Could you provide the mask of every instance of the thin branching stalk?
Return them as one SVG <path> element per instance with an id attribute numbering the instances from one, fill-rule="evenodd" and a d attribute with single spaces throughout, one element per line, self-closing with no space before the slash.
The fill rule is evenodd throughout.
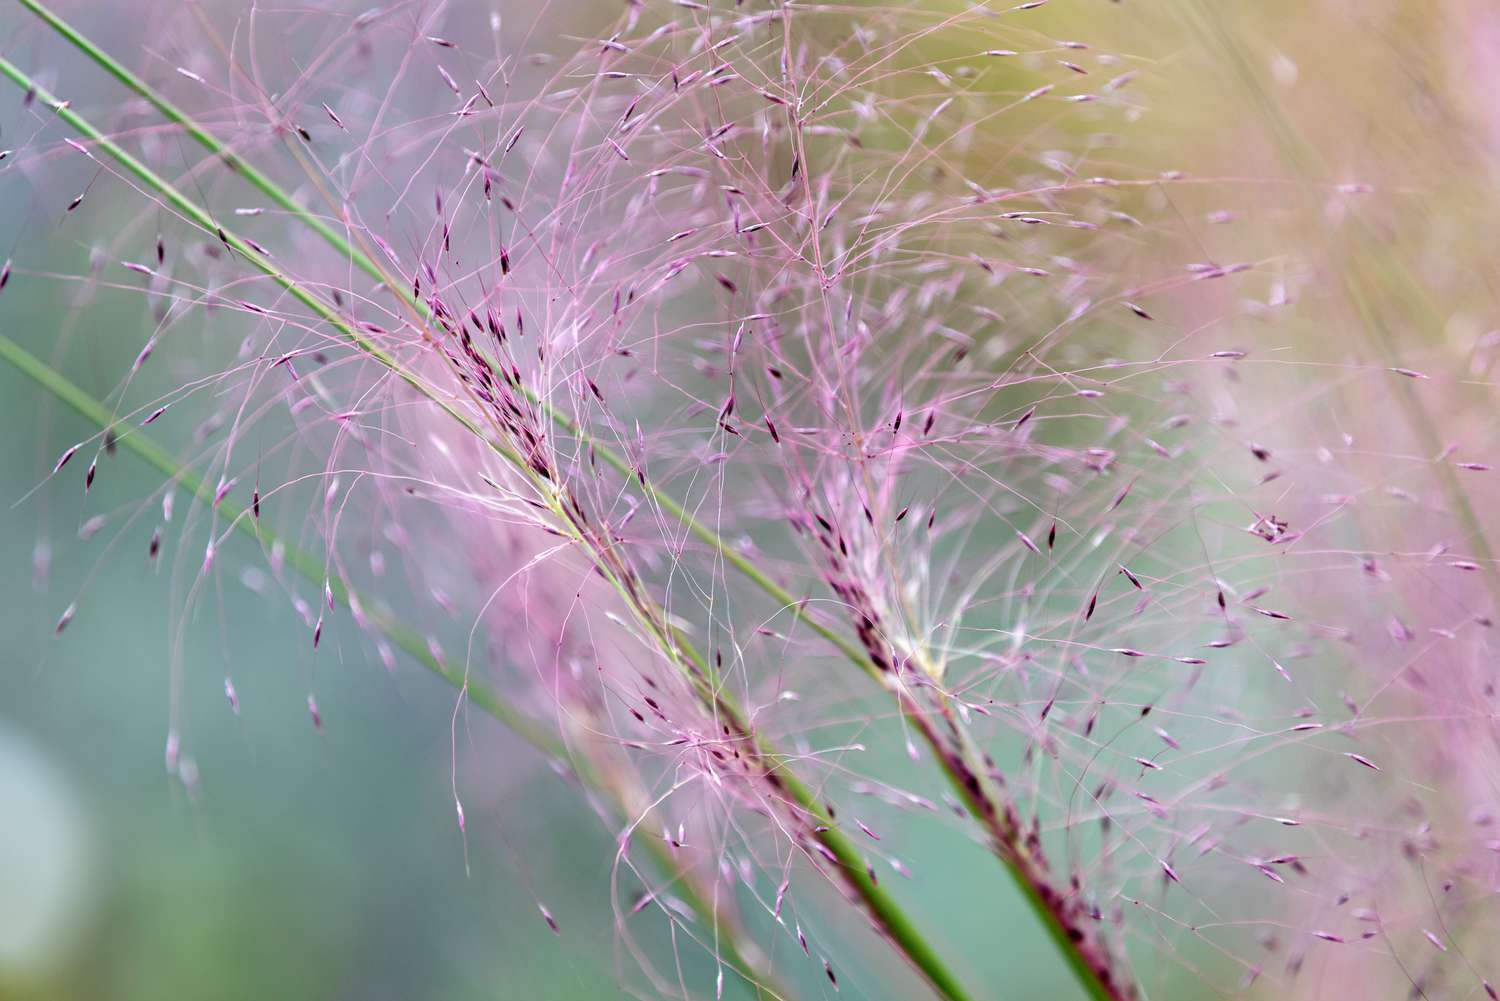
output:
<path id="1" fill-rule="evenodd" d="M 614 546 L 575 522 L 564 488 L 552 482 L 549 499 L 554 513 L 569 526 L 564 535 L 584 547 L 606 578 L 624 594 L 641 623 L 662 643 L 663 652 L 683 669 L 707 709 L 746 747 L 747 757 L 807 825 L 813 839 L 825 849 L 840 880 L 861 901 L 876 924 L 939 995 L 954 1001 L 966 1001 L 971 995 L 901 907 L 868 873 L 854 842 L 840 830 L 812 790 L 786 768 L 779 755 L 755 734 L 742 710 L 715 684 L 707 661 L 649 604 L 625 572 Z M 384 366 L 535 482 L 537 474 L 523 456 L 502 441 L 498 441 L 337 312 L 199 206 L 8 60 L 0 57 L 1 72 L 109 156 L 193 224 L 231 249 L 333 328 L 359 350 Z"/>
<path id="2" fill-rule="evenodd" d="M 580 783 L 609 800 L 619 820 L 648 825 L 650 818 L 629 809 L 628 802 L 645 800 L 638 790 L 622 790 L 618 774 L 606 781 L 590 758 L 571 753 L 564 743 L 511 704 L 495 687 L 440 660 L 416 632 L 364 601 L 339 578 L 325 576 L 321 561 L 265 526 L 231 498 L 221 498 L 215 506 L 234 530 L 281 554 L 284 563 L 313 585 L 327 584 L 335 601 L 344 606 L 361 608 L 370 627 L 419 664 L 460 692 L 464 700 L 478 707 L 548 759 L 565 760 Z M 643 842 L 652 861 L 693 911 L 713 915 L 722 958 L 761 996 L 786 1001 L 794 996 L 776 981 L 764 957 L 740 923 L 714 904 L 713 890 L 689 867 L 682 865 L 663 840 L 647 837 Z M 116 425 L 109 411 L 95 398 L 7 336 L 0 334 L 0 358 L 103 432 Z M 215 504 L 215 490 L 144 431 L 135 429 L 120 436 L 117 441 L 204 505 Z"/>
<path id="3" fill-rule="evenodd" d="M 884 671 L 862 646 L 810 615 L 800 620 L 895 698 L 902 713 L 913 722 L 937 759 L 949 785 L 985 833 L 988 847 L 1001 861 L 1084 990 L 1096 1001 L 1114 1001 L 1131 996 L 1132 989 L 1105 954 L 1088 945 L 1084 930 L 1064 912 L 1068 900 L 1045 880 L 1045 866 L 1036 858 L 990 774 L 994 770 L 938 689 L 940 719 L 929 719 L 930 710 L 915 699 L 906 683 L 892 672 Z M 297 201 L 287 191 L 243 159 L 228 145 L 37 0 L 18 0 L 85 55 L 147 102 L 269 199 L 320 236 L 334 251 L 391 291 L 430 328 L 433 318 L 430 306 L 387 273 L 375 259 Z M 581 442 L 622 475 L 637 482 L 649 499 L 783 608 L 798 608 L 803 602 L 693 514 L 623 456 L 524 386 L 522 391 L 558 427 Z M 294 296 L 346 331 L 355 345 L 386 365 L 478 434 L 472 423 L 395 365 L 382 350 L 324 309 L 293 291 Z M 668 639 L 705 678 L 713 677 L 706 660 L 679 635 Z M 245 246 L 249 260 L 291 291 L 270 263 Z M 710 683 L 699 694 L 722 702 L 723 692 Z M 738 711 L 721 705 L 717 710 L 744 719 Z M 212 221 L 188 214 L 207 229 Z M 102 147 L 115 156 L 119 148 L 109 144 Z M 525 463 L 508 456 L 524 471 Z"/>

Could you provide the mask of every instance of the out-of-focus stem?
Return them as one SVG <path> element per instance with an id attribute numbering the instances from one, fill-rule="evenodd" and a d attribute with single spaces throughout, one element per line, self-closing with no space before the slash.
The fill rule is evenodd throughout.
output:
<path id="1" fill-rule="evenodd" d="M 401 651 L 459 691 L 468 700 L 548 758 L 567 761 L 580 782 L 610 800 L 619 819 L 631 819 L 630 800 L 642 801 L 643 795 L 630 796 L 619 787 L 620 777 L 603 780 L 590 756 L 573 757 L 563 742 L 508 702 L 493 686 L 454 668 L 435 656 L 417 633 L 364 602 L 339 579 L 326 577 L 318 559 L 249 517 L 244 508 L 228 497 L 218 501 L 217 509 L 236 530 L 266 546 L 279 547 L 286 564 L 313 585 L 327 584 L 337 602 L 347 607 L 358 603 L 373 627 Z M 745 957 L 759 953 L 737 921 L 714 906 L 712 892 L 690 868 L 681 865 L 663 841 L 648 837 L 642 841 L 655 864 L 695 912 L 714 916 L 726 960 L 761 994 L 780 1000 L 792 997 L 776 984 L 762 958 L 752 961 Z M 0 334 L 0 358 L 103 431 L 115 426 L 115 419 L 99 401 L 5 335 Z M 144 432 L 137 429 L 119 436 L 119 443 L 202 503 L 213 504 L 215 491 L 200 477 Z"/>

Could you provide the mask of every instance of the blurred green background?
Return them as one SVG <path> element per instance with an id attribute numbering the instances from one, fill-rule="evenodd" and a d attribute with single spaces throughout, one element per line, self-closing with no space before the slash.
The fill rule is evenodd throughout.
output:
<path id="1" fill-rule="evenodd" d="M 222 589 L 182 624 L 172 574 L 144 559 L 150 520 L 118 528 L 162 480 L 126 452 L 106 461 L 87 500 L 75 475 L 33 494 L 62 449 L 93 432 L 16 372 L 0 365 L 0 636 L 0 996 L 43 999 L 597 998 L 623 993 L 609 885 L 615 840 L 578 796 L 533 750 L 481 715 L 459 721 L 462 769 L 485 772 L 484 795 L 467 798 L 468 839 L 457 830 L 450 787 L 452 691 L 407 662 L 389 674 L 342 619 L 331 627 L 316 658 L 293 611 L 238 585 L 238 570 L 263 558 L 239 539 L 226 550 Z M 1487 178 L 1486 158 L 1465 142 L 1427 147 L 1420 120 L 1468 57 L 1447 48 L 1467 5 L 1371 4 L 1352 14 L 1338 5 L 1264 4 L 1231 27 L 1204 28 L 1199 5 L 1055 3 L 1045 26 L 1056 34 L 1141 53 L 1162 166 L 1274 173 L 1287 163 L 1226 55 L 1208 46 L 1215 29 L 1243 39 L 1264 79 L 1305 88 L 1294 109 L 1330 171 L 1385 166 L 1403 183 L 1448 182 L 1450 199 Z M 924 861 L 922 879 L 898 891 L 942 933 L 971 982 L 996 984 L 1004 998 L 1069 998 L 1075 990 L 999 873 L 970 864 L 980 852 L 953 828 L 919 824 L 902 851 Z M 24 257 L 28 272 L 82 273 L 90 250 L 81 226 L 58 223 L 60 179 L 0 165 L 0 257 Z M 97 392 L 107 389 L 135 352 L 141 308 L 107 292 L 70 332 L 58 365 Z M 0 299 L 0 330 L 47 358 L 61 326 L 74 323 L 73 286 L 17 277 Z M 163 769 L 174 646 L 181 650 L 187 744 L 202 777 L 196 799 Z M 112 49 L 125 54 L 151 41 L 128 5 L 59 4 L 59 9 Z M 116 91 L 53 40 L 31 67 L 86 105 Z M 889 957 L 839 972 L 846 996 L 903 997 L 919 988 Z M 25 12 L 6 4 L 0 16 L 8 56 L 23 61 L 42 36 Z M 676 949 L 693 996 L 713 996 L 713 961 L 691 945 Z M 1270 212 L 1234 239 L 1274 245 L 1296 221 Z M 28 127 L 7 84 L 0 146 L 21 146 Z M 815 964 L 785 964 L 807 997 L 833 994 Z M 674 954 L 662 923 L 646 916 L 638 933 L 661 962 Z M 96 232 L 129 225 L 134 208 L 90 205 Z M 81 591 L 80 612 L 60 640 L 51 634 L 62 609 Z M 113 523 L 88 542 L 76 537 L 87 518 L 105 511 Z M 846 914 L 838 931 L 858 952 L 870 937 Z M 1218 207 L 1254 210 L 1265 191 L 1221 197 Z M 235 679 L 242 712 L 232 713 L 220 689 L 226 669 Z M 563 935 L 553 936 L 538 915 L 538 901 L 558 917 Z M 1392 65 L 1407 71 L 1407 82 L 1368 82 Z M 132 337 L 112 343 L 108 316 L 130 325 Z M 315 691 L 324 727 L 313 727 L 304 700 Z M 66 183 L 87 184 L 87 170 L 70 163 Z M 39 544 L 47 549 L 47 573 L 33 574 Z M 1478 240 L 1475 228 L 1429 239 Z"/>

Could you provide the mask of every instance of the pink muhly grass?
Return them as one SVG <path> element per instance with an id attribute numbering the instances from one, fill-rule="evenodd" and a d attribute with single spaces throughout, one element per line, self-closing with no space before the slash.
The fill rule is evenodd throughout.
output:
<path id="1" fill-rule="evenodd" d="M 563 760 L 620 838 L 612 879 L 619 934 L 655 994 L 681 989 L 633 933 L 630 916 L 649 907 L 751 982 L 766 983 L 800 952 L 836 988 L 846 968 L 821 938 L 815 887 L 834 886 L 941 996 L 969 997 L 940 933 L 905 914 L 881 882 L 890 873 L 921 879 L 922 859 L 899 856 L 906 829 L 951 822 L 993 853 L 1090 997 L 1141 998 L 1166 968 L 1226 991 L 1262 979 L 1288 989 L 1309 962 L 1356 983 L 1374 954 L 1415 988 L 1490 989 L 1482 941 L 1496 926 L 1491 639 L 1500 575 L 1487 544 L 1480 431 L 1456 427 L 1451 449 L 1433 439 L 1433 393 L 1462 381 L 1442 357 L 1410 358 L 1390 339 L 1335 367 L 1350 409 L 1398 395 L 1404 406 L 1368 419 L 1373 452 L 1302 407 L 1343 414 L 1329 393 L 1281 407 L 1278 368 L 1228 321 L 1290 305 L 1281 270 L 1253 260 L 1205 260 L 1176 209 L 1244 182 L 1141 167 L 1131 61 L 1047 36 L 1025 19 L 1038 4 L 950 12 L 634 3 L 572 50 L 495 55 L 483 30 L 395 9 L 362 15 L 281 14 L 293 48 L 319 38 L 317 60 L 233 48 L 207 22 L 170 27 L 185 64 L 149 86 L 76 35 L 74 43 L 155 108 L 154 125 L 106 135 L 7 61 L 33 132 L 18 159 L 87 170 L 87 199 L 63 198 L 67 227 L 126 201 L 149 201 L 163 235 L 129 225 L 78 286 L 144 295 L 150 331 L 98 412 L 100 434 L 52 458 L 50 475 L 98 492 L 121 437 L 192 496 L 190 520 L 171 522 L 172 487 L 120 523 L 155 561 L 163 545 L 195 551 L 174 564 L 193 602 L 226 572 L 221 546 L 234 528 L 262 539 L 271 577 L 247 567 L 246 582 L 291 602 L 314 648 L 345 610 L 389 666 L 394 642 Z M 899 784 L 865 754 L 878 740 L 916 762 Z M 173 716 L 167 764 L 190 787 L 200 783 Z M 454 741 L 453 808 L 466 830 L 461 786 L 482 781 Z M 1337 205 L 1373 192 L 1348 182 L 1321 188 Z M 643 841 L 669 876 L 664 884 L 631 853 Z M 325 555 L 309 557 L 278 536 L 315 537 Z M 1351 269 L 1350 308 L 1371 309 Z M 211 153 L 183 164 L 183 135 Z M 0 283 L 41 278 L 21 261 Z M 88 613 L 84 594 L 54 626 Z M 164 356 L 176 387 L 153 381 Z"/>

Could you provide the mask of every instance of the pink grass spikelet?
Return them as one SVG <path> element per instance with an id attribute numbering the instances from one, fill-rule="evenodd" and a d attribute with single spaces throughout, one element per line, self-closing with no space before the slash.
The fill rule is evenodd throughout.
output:
<path id="1" fill-rule="evenodd" d="M 52 473 L 55 474 L 61 470 L 73 457 L 82 446 L 82 442 L 68 447 L 60 456 L 56 461 L 52 469 Z"/>

